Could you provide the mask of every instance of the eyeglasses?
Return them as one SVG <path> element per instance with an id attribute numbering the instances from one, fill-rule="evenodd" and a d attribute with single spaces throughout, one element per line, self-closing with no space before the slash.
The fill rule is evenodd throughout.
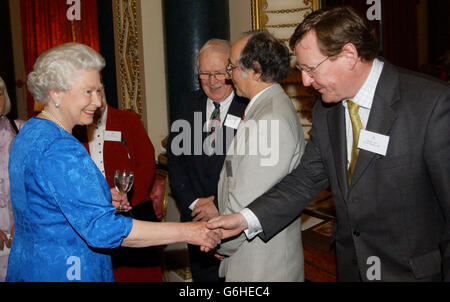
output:
<path id="1" fill-rule="evenodd" d="M 230 60 L 228 60 L 228 64 L 226 68 L 227 73 L 231 76 L 231 74 L 232 70 L 239 67 L 238 65 L 234 65 Z"/>
<path id="2" fill-rule="evenodd" d="M 313 76 L 313 72 L 323 63 L 329 59 L 329 57 L 326 57 L 326 58 L 314 66 L 312 67 L 303 67 L 299 65 L 296 65 L 297 69 L 304 72 L 308 74 L 308 76 L 312 77 Z"/>
<path id="3" fill-rule="evenodd" d="M 199 78 L 203 80 L 208 80 L 212 77 L 213 77 L 217 80 L 222 81 L 220 80 L 225 80 L 227 76 L 227 73 L 225 72 L 215 72 L 211 73 L 207 72 L 199 72 Z"/>

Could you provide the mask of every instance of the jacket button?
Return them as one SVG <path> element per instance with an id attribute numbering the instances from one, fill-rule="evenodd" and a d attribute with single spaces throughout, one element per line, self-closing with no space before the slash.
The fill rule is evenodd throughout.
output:
<path id="1" fill-rule="evenodd" d="M 360 232 L 356 230 L 353 232 L 353 234 L 354 236 L 359 237 L 360 236 Z"/>

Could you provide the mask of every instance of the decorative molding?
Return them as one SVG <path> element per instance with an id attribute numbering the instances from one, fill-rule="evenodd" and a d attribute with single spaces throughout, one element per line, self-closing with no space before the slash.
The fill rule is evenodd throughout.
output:
<path id="1" fill-rule="evenodd" d="M 266 13 L 273 13 L 278 14 L 293 13 L 298 12 L 306 10 L 310 10 L 310 7 L 302 7 L 298 8 L 291 9 L 273 10 L 267 10 Z"/>
<path id="2" fill-rule="evenodd" d="M 117 73 L 118 104 L 120 109 L 135 111 L 140 117 L 144 116 L 145 106 L 145 92 L 143 88 L 144 78 L 143 62 L 142 31 L 139 2 L 138 0 L 113 0 L 113 12 L 115 39 L 115 46 Z"/>
<path id="3" fill-rule="evenodd" d="M 265 28 L 295 28 L 301 23 L 291 23 L 289 24 L 280 24 L 270 25 L 266 25 Z M 284 38 L 283 40 L 285 40 Z"/>
<path id="4" fill-rule="evenodd" d="M 252 28 L 255 29 L 260 29 L 264 28 L 264 27 L 267 22 L 268 18 L 264 11 L 267 7 L 267 0 L 253 0 L 251 1 L 252 21 Z"/>

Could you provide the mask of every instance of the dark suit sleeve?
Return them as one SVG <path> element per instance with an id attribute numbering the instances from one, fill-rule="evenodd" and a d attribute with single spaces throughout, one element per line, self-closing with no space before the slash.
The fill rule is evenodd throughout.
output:
<path id="1" fill-rule="evenodd" d="M 443 274 L 446 282 L 450 281 L 450 190 L 450 158 L 449 160 L 450 150 L 450 89 L 447 89 L 435 104 L 436 104 L 428 124 L 426 135 L 426 140 L 424 146 L 424 155 L 430 177 L 444 216 L 446 223 L 443 232 L 443 236 L 441 240 L 441 244 L 443 259 Z"/>
<path id="2" fill-rule="evenodd" d="M 133 196 L 131 202 L 133 206 L 148 198 L 147 194 L 149 193 L 154 176 L 155 170 L 155 154 L 154 147 L 150 139 L 137 114 L 133 113 L 129 116 L 126 122 L 129 123 L 129 128 L 133 130 L 128 137 L 132 141 L 133 147 L 131 156 L 132 156 L 135 174 L 134 187 Z"/>
<path id="3" fill-rule="evenodd" d="M 277 184 L 274 187 L 251 203 L 248 207 L 258 218 L 263 230 L 259 235 L 264 241 L 268 241 L 275 235 L 293 221 L 314 198 L 324 190 L 329 184 L 327 171 L 322 158 L 320 150 L 320 145 L 316 139 L 318 129 L 315 128 L 313 123 L 312 133 L 299 166 Z"/>
<path id="4" fill-rule="evenodd" d="M 199 197 L 192 189 L 188 171 L 189 171 L 189 156 L 184 154 L 177 154 L 177 152 L 173 149 L 177 147 L 173 143 L 174 138 L 180 135 L 186 134 L 187 136 L 192 137 L 190 131 L 194 131 L 192 123 L 190 126 L 190 130 L 185 128 L 179 129 L 172 129 L 173 124 L 172 124 L 168 140 L 167 152 L 168 164 L 168 168 L 172 192 L 180 205 L 183 213 L 190 211 L 188 208 L 194 200 Z M 191 106 L 189 106 L 192 101 L 193 95 L 186 95 L 181 103 L 176 115 L 175 123 L 177 120 L 181 120 L 185 123 L 189 123 L 190 119 L 189 117 L 192 112 Z M 188 146 L 192 152 L 191 146 Z"/>

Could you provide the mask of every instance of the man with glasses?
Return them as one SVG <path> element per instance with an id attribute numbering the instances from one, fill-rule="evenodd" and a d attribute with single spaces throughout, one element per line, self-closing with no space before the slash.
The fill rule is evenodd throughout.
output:
<path id="1" fill-rule="evenodd" d="M 227 69 L 231 76 L 237 94 L 251 99 L 245 111 L 245 116 L 227 153 L 220 177 L 218 188 L 219 210 L 221 215 L 239 211 L 278 182 L 298 165 L 305 148 L 304 136 L 298 116 L 290 98 L 286 94 L 279 83 L 290 73 L 290 60 L 289 51 L 284 44 L 265 31 L 253 31 L 247 33 L 233 44 Z M 225 257 L 220 266 L 219 275 L 226 278 L 228 282 L 299 282 L 304 280 L 303 257 L 301 235 L 301 222 L 299 216 L 290 222 L 289 226 L 266 242 L 258 238 L 247 240 L 244 234 L 233 239 L 222 242 L 217 252 Z M 292 262 L 292 257 L 299 261 Z"/>
<path id="2" fill-rule="evenodd" d="M 200 50 L 197 57 L 197 67 L 201 90 L 188 94 L 182 99 L 176 120 L 173 123 L 168 142 L 168 164 L 169 174 L 172 191 L 181 208 L 181 221 L 206 221 L 218 215 L 217 204 L 217 186 L 226 151 L 226 147 L 231 142 L 238 125 L 237 121 L 241 118 L 247 104 L 248 100 L 235 95 L 232 83 L 226 71 L 226 67 L 231 45 L 226 40 L 212 39 L 205 43 Z M 219 282 L 218 274 L 219 260 L 212 255 L 201 252 L 198 247 L 188 245 L 193 278 L 194 282 Z M 187 134 L 190 139 L 190 143 L 185 140 L 183 144 L 191 144 L 186 147 L 190 150 L 185 153 L 186 146 L 180 146 L 178 138 Z M 180 121 L 187 122 L 191 129 L 177 127 Z M 200 136 L 201 140 L 195 139 Z"/>
<path id="3" fill-rule="evenodd" d="M 315 87 L 321 94 L 323 100 L 316 103 L 313 113 L 313 125 L 310 138 L 300 165 L 279 183 L 252 203 L 243 212 L 219 218 L 208 225 L 212 228 L 221 227 L 229 230 L 228 237 L 245 229 L 253 236 L 258 233 L 263 240 L 269 240 L 289 223 L 322 191 L 330 185 L 333 193 L 337 219 L 333 234 L 336 246 L 338 281 L 450 281 L 450 160 L 450 91 L 449 84 L 398 68 L 377 58 L 378 44 L 368 27 L 366 20 L 349 7 L 338 7 L 313 12 L 298 26 L 290 41 L 302 72 L 303 85 Z"/>

